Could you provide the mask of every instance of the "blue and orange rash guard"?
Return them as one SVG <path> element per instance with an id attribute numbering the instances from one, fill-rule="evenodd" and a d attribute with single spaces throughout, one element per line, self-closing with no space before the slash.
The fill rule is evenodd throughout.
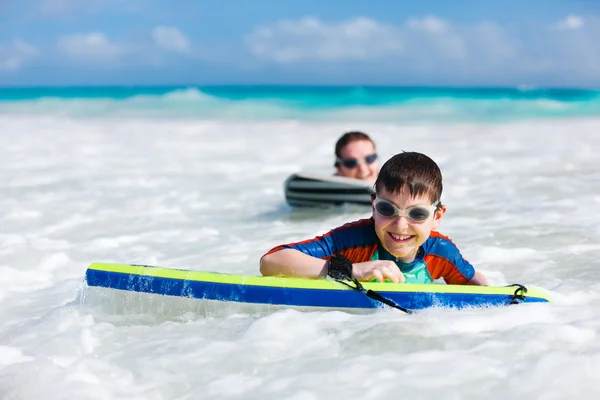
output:
<path id="1" fill-rule="evenodd" d="M 369 218 L 347 223 L 324 234 L 308 240 L 278 246 L 268 251 L 265 255 L 284 249 L 294 249 L 311 256 L 327 260 L 338 252 L 353 263 L 357 263 L 380 259 L 395 260 L 381 245 L 375 231 L 373 218 Z M 443 278 L 447 284 L 468 284 L 475 274 L 474 267 L 466 260 L 462 256 L 459 250 L 449 238 L 433 230 L 430 236 L 420 248 L 414 261 L 409 264 L 396 263 L 405 275 L 410 275 L 411 270 L 417 270 L 425 264 L 429 276 L 421 273 L 417 281 L 411 282 L 408 278 L 406 283 L 427 283 L 437 279 Z"/>

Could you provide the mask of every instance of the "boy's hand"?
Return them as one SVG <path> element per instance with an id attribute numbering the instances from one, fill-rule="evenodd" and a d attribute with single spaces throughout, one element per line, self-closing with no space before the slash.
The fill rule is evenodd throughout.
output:
<path id="1" fill-rule="evenodd" d="M 405 277 L 398 267 L 393 261 L 387 260 L 377 260 L 371 261 L 353 264 L 352 273 L 352 277 L 360 281 L 368 281 L 376 278 L 378 281 L 383 282 L 387 279 L 392 281 L 395 283 L 402 283 L 405 281 Z"/>

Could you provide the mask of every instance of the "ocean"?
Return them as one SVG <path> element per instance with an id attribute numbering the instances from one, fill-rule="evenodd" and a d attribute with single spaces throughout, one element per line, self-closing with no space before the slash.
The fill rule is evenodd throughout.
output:
<path id="1" fill-rule="evenodd" d="M 0 89 L 0 113 L 56 115 L 74 117 L 110 117 L 171 118 L 256 121 L 295 120 L 325 122 L 340 122 L 443 123 L 455 123 L 465 121 L 495 123 L 525 119 L 575 117 L 586 118 L 600 115 L 600 91 L 579 89 L 543 89 L 531 87 L 505 88 L 470 88 L 299 86 L 215 86 L 201 87 L 193 86 L 121 87 L 78 87 L 8 88 Z"/>
<path id="2" fill-rule="evenodd" d="M 504 399 L 517 396 L 537 399 L 598 398 L 600 371 L 600 213 L 600 91 L 576 89 L 502 88 L 176 86 L 165 87 L 0 88 L 0 374 L 0 399 L 312 399 L 339 398 Z M 442 200 L 449 208 L 438 230 L 452 238 L 467 259 L 495 285 L 519 284 L 540 286 L 550 291 L 554 302 L 492 309 L 430 309 L 409 316 L 388 308 L 365 314 L 337 311 L 274 310 L 264 307 L 208 306 L 195 300 L 131 294 L 90 288 L 83 283 L 86 267 L 93 261 L 144 264 L 241 274 L 258 274 L 259 257 L 275 245 L 314 237 L 346 222 L 370 216 L 370 207 L 346 206 L 323 209 L 295 209 L 284 203 L 283 182 L 294 171 L 333 173 L 333 147 L 339 136 L 348 130 L 363 130 L 375 140 L 382 161 L 401 151 L 421 151 L 438 162 L 445 178 Z"/>

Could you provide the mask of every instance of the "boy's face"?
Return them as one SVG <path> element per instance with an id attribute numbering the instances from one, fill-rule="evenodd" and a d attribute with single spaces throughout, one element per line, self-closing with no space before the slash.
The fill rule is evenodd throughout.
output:
<path id="1" fill-rule="evenodd" d="M 446 210 L 445 206 L 439 210 L 432 212 L 429 218 L 421 222 L 416 222 L 404 216 L 385 217 L 379 214 L 373 206 L 373 215 L 376 234 L 383 246 L 389 253 L 403 262 L 408 263 L 414 260 L 419 248 L 428 238 L 431 231 L 437 228 Z M 406 188 L 398 195 L 393 195 L 384 190 L 377 194 L 378 198 L 389 201 L 401 210 L 405 210 L 414 206 L 431 206 L 433 202 L 439 199 L 430 199 L 428 195 L 421 197 L 412 197 Z"/>

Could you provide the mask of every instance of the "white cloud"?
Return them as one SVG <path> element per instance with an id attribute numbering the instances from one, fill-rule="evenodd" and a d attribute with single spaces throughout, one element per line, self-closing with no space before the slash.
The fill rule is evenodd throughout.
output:
<path id="1" fill-rule="evenodd" d="M 190 53 L 190 44 L 188 39 L 177 27 L 158 26 L 151 32 L 155 43 L 159 47 L 171 51 L 181 53 Z"/>
<path id="2" fill-rule="evenodd" d="M 409 18 L 405 24 L 410 28 L 436 34 L 439 33 L 445 33 L 448 29 L 448 23 L 442 19 L 432 16 L 427 16 L 423 18 Z"/>
<path id="3" fill-rule="evenodd" d="M 17 53 L 23 56 L 23 57 L 27 57 L 29 58 L 34 57 L 39 54 L 39 52 L 37 48 L 30 44 L 20 39 L 15 39 L 13 43 L 13 47 Z"/>
<path id="4" fill-rule="evenodd" d="M 22 60 L 19 58 L 15 56 L 11 56 L 11 57 L 0 59 L 0 71 L 3 70 L 8 71 L 12 71 L 16 70 L 20 68 L 22 64 Z"/>
<path id="5" fill-rule="evenodd" d="M 497 24 L 489 22 L 484 22 L 476 25 L 461 33 L 467 43 L 468 51 L 471 56 L 479 57 L 479 61 L 495 63 L 506 61 L 512 62 L 519 54 L 519 41 L 510 37 L 505 30 Z"/>
<path id="6" fill-rule="evenodd" d="M 406 53 L 408 56 L 423 60 L 425 62 L 430 62 L 431 58 L 431 54 L 437 54 L 441 59 L 452 60 L 465 60 L 468 55 L 468 43 L 456 28 L 448 22 L 442 19 L 432 16 L 427 16 L 423 18 L 409 18 L 404 24 L 399 27 L 402 37 L 407 43 L 408 49 Z"/>
<path id="7" fill-rule="evenodd" d="M 301 61 L 320 60 L 329 61 L 386 59 L 399 58 L 410 59 L 411 63 L 417 64 L 430 63 L 432 59 L 445 60 L 467 60 L 470 46 L 474 46 L 457 28 L 445 20 L 432 16 L 428 16 L 421 18 L 409 18 L 404 24 L 392 25 L 363 17 L 341 22 L 327 23 L 315 18 L 308 17 L 295 21 L 286 20 L 255 28 L 245 39 L 246 44 L 251 52 L 258 57 L 280 63 L 291 63 Z M 503 54 L 510 54 L 505 43 Z M 494 44 L 498 45 L 496 37 Z"/>
<path id="8" fill-rule="evenodd" d="M 131 11 L 137 9 L 142 5 L 144 0 L 41 0 L 40 4 L 40 8 L 43 13 L 50 14 L 75 14 L 98 11 L 101 11 L 112 7 L 113 11 Z"/>
<path id="9" fill-rule="evenodd" d="M 50 13 L 61 13 L 68 12 L 72 10 L 74 4 L 73 0 L 41 0 L 41 8 L 43 12 Z"/>
<path id="10" fill-rule="evenodd" d="M 362 17 L 339 22 L 328 23 L 315 18 L 303 18 L 295 21 L 285 20 L 257 27 L 245 37 L 245 43 L 252 54 L 258 58 L 281 64 L 312 61 L 337 62 L 346 60 L 363 61 L 363 66 L 377 63 L 379 70 L 400 74 L 407 72 L 420 76 L 441 75 L 497 81 L 497 77 L 520 76 L 525 80 L 543 75 L 547 79 L 552 76 L 569 76 L 600 81 L 600 47 L 597 43 L 600 32 L 600 20 L 593 16 L 586 16 L 585 21 L 579 16 L 570 15 L 549 30 L 547 26 L 519 26 L 514 24 L 503 26 L 493 22 L 482 22 L 472 25 L 456 25 L 435 16 L 413 17 L 400 24 L 393 25 Z M 565 29 L 573 31 L 571 35 L 563 34 Z"/>
<path id="11" fill-rule="evenodd" d="M 245 38 L 246 43 L 255 55 L 281 63 L 288 63 L 305 60 L 350 60 L 371 59 L 393 54 L 401 54 L 404 48 L 398 30 L 392 26 L 367 18 L 362 17 L 339 23 L 327 24 L 316 18 L 308 17 L 296 21 L 284 20 L 269 26 L 258 27 Z"/>
<path id="12" fill-rule="evenodd" d="M 577 22 L 576 19 L 571 18 L 569 24 L 569 29 L 568 35 L 564 28 L 554 32 L 550 39 L 545 41 L 546 47 L 544 48 L 546 53 L 553 55 L 554 65 L 566 74 L 594 77 L 600 84 L 600 47 L 598 44 L 598 38 L 600 38 L 600 17 L 590 15 L 585 18 L 585 24 Z"/>
<path id="13" fill-rule="evenodd" d="M 563 20 L 556 24 L 557 29 L 562 30 L 578 30 L 584 27 L 584 20 L 580 17 L 576 15 L 572 14 L 568 16 Z"/>
<path id="14" fill-rule="evenodd" d="M 85 34 L 76 34 L 59 38 L 58 43 L 59 50 L 72 58 L 81 60 L 102 61 L 110 61 L 119 57 L 125 53 L 125 49 L 121 46 L 109 42 L 108 38 L 103 33 L 95 32 Z"/>
<path id="15" fill-rule="evenodd" d="M 32 45 L 20 39 L 15 39 L 10 45 L 6 46 L 0 45 L 0 70 L 13 71 L 20 69 L 25 63 L 39 55 L 39 50 Z"/>

